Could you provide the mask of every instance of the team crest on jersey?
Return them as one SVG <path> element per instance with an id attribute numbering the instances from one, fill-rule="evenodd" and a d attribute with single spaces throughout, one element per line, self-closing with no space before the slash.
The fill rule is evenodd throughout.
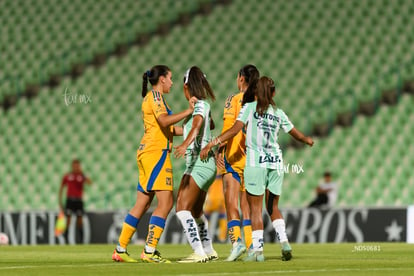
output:
<path id="1" fill-rule="evenodd" d="M 169 177 L 167 177 L 166 180 L 166 185 L 168 186 L 172 186 L 172 179 Z"/>

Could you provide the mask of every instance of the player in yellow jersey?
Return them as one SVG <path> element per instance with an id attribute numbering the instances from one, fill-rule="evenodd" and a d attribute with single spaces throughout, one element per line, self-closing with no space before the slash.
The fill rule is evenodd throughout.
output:
<path id="1" fill-rule="evenodd" d="M 252 244 L 252 232 L 249 207 L 244 186 L 243 173 L 245 165 L 245 133 L 239 132 L 236 136 L 231 139 L 223 146 L 219 149 L 218 163 L 224 161 L 225 172 L 223 179 L 225 190 L 225 197 L 228 225 L 228 233 L 233 247 L 230 255 L 226 261 L 236 261 Z M 250 64 L 241 68 L 237 76 L 237 82 L 239 93 L 228 98 L 225 104 L 223 118 L 224 119 L 222 133 L 233 126 L 244 103 L 254 101 L 254 92 L 255 86 L 259 78 L 259 71 L 255 66 Z M 243 218 L 243 222 L 240 221 L 239 206 L 239 198 Z M 243 225 L 245 244 L 242 242 L 241 227 Z"/>
<path id="2" fill-rule="evenodd" d="M 171 87 L 173 83 L 171 70 L 166 65 L 156 65 L 143 74 L 142 97 L 143 95 L 142 110 L 142 119 L 144 124 L 145 132 L 138 149 L 137 154 L 137 160 L 139 172 L 139 180 L 137 188 L 137 193 L 136 202 L 126 217 L 120 234 L 118 244 L 112 255 L 112 260 L 120 262 L 138 262 L 134 258 L 130 257 L 127 251 L 127 246 L 136 230 L 141 217 L 148 209 L 154 197 L 157 197 L 157 206 L 153 212 L 149 222 L 149 228 L 145 246 L 140 258 L 145 262 L 166 263 L 171 262 L 161 257 L 156 247 L 164 228 L 166 219 L 173 205 L 173 184 L 172 167 L 170 157 L 173 135 L 182 135 L 182 129 L 172 125 L 180 121 L 192 113 L 194 109 L 195 98 L 190 98 L 188 109 L 173 115 L 164 98 L 164 94 L 169 93 Z M 148 80 L 152 86 L 152 90 L 148 92 Z"/>
<path id="3" fill-rule="evenodd" d="M 227 228 L 226 213 L 226 209 L 224 197 L 223 185 L 222 176 L 226 171 L 219 169 L 215 180 L 208 190 L 206 199 L 204 207 L 204 213 L 210 223 L 211 215 L 216 212 L 218 213 L 218 240 L 221 242 L 225 242 L 227 237 Z"/>

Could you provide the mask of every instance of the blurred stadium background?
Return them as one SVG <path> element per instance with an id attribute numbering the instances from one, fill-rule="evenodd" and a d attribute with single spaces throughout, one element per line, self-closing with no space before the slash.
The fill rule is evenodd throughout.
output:
<path id="1" fill-rule="evenodd" d="M 237 92 L 236 75 L 242 65 L 254 63 L 262 73 L 275 79 L 277 86 L 277 104 L 284 109 L 298 128 L 317 138 L 313 149 L 303 148 L 283 133 L 280 137 L 286 163 L 302 165 L 304 174 L 286 174 L 281 207 L 305 207 L 312 198 L 323 171 L 331 170 L 340 184 L 337 207 L 362 206 L 408 206 L 414 201 L 414 69 L 414 34 L 412 20 L 414 1 L 410 0 L 264 0 L 256 1 L 234 0 L 119 0 L 106 1 L 84 0 L 2 0 L 0 4 L 0 144 L 0 210 L 56 210 L 58 191 L 62 175 L 70 169 L 70 161 L 76 156 L 82 160 L 84 170 L 95 183 L 85 192 L 86 210 L 113 210 L 130 208 L 134 201 L 138 174 L 135 157 L 138 144 L 143 132 L 140 116 L 142 73 L 154 64 L 167 64 L 173 71 L 174 86 L 167 100 L 175 112 L 186 108 L 182 90 L 182 75 L 189 66 L 198 65 L 206 74 L 217 96 L 212 108 L 217 127 L 216 134 L 221 130 L 224 101 L 228 95 Z M 184 160 L 173 160 L 175 186 L 178 186 L 184 167 Z M 65 93 L 79 97 L 71 105 L 65 100 Z M 87 96 L 92 102 L 80 103 L 81 96 Z"/>

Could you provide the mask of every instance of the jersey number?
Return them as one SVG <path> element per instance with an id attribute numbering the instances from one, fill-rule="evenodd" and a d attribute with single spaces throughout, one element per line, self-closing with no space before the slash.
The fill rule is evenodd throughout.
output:
<path id="1" fill-rule="evenodd" d="M 266 131 L 264 131 L 264 135 L 266 139 L 266 143 L 264 147 L 267 148 L 272 148 L 272 146 L 270 144 L 270 136 L 271 136 L 270 132 Z"/>

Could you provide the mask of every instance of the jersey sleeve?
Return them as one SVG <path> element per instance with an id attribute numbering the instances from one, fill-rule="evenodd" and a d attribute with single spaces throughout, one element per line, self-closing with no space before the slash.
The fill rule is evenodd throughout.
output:
<path id="1" fill-rule="evenodd" d="M 236 106 L 236 101 L 234 101 L 234 95 L 232 95 L 227 98 L 225 103 L 223 115 L 223 124 L 222 133 L 231 128 L 233 125 L 236 119 L 236 111 L 237 113 Z"/>
<path id="2" fill-rule="evenodd" d="M 246 125 L 249 117 L 250 109 L 251 104 L 245 104 L 240 111 L 238 117 L 237 116 L 237 121 L 241 121 L 242 122 Z"/>
<path id="3" fill-rule="evenodd" d="M 163 97 L 160 93 L 156 92 L 152 92 L 152 94 L 150 97 L 150 101 L 151 107 L 153 111 L 155 117 L 157 118 L 161 115 L 164 114 L 168 114 L 168 112 L 167 108 L 164 103 Z"/>
<path id="4" fill-rule="evenodd" d="M 201 115 L 204 119 L 206 116 L 206 108 L 203 102 L 201 101 L 197 101 L 197 102 L 194 107 L 193 116 L 194 117 L 196 115 Z"/>
<path id="5" fill-rule="evenodd" d="M 294 126 L 291 122 L 288 117 L 283 110 L 280 110 L 281 114 L 281 126 L 283 129 L 285 133 L 287 133 L 292 130 Z"/>

